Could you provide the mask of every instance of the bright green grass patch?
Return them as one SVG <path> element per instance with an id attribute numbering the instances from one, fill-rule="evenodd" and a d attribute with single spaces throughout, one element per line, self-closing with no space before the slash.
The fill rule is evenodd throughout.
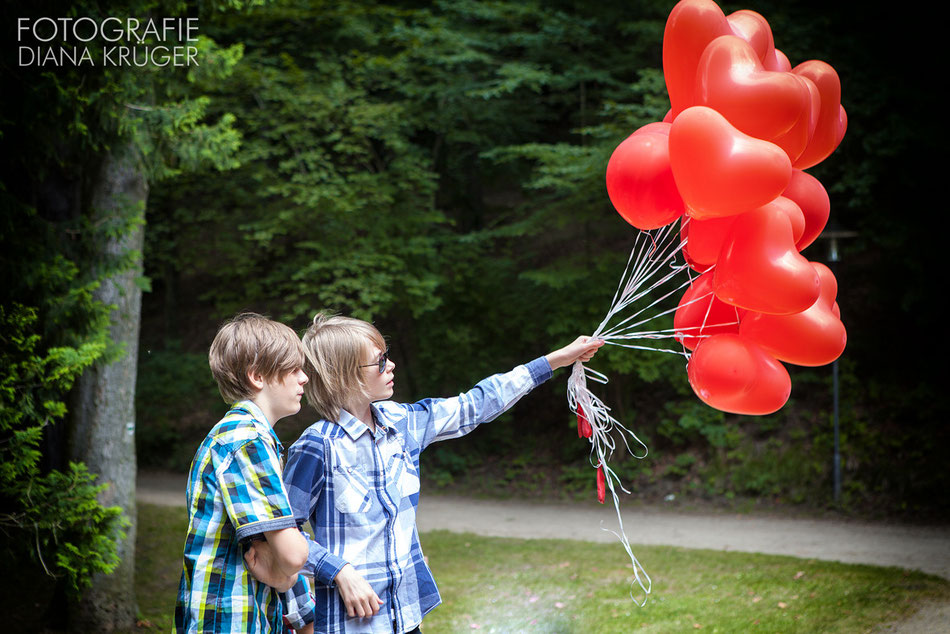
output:
<path id="1" fill-rule="evenodd" d="M 767 632 L 863 632 L 878 624 L 900 619 L 927 599 L 950 599 L 950 583 L 937 577 L 895 569 L 775 556 L 666 547 L 634 546 L 634 551 L 653 579 L 652 593 L 643 609 L 630 600 L 632 574 L 620 544 L 598 544 L 561 540 L 530 540 L 485 538 L 439 531 L 423 535 L 423 545 L 445 601 L 425 621 L 431 632 L 459 632 L 477 630 L 483 632 L 586 632 L 609 633 L 690 631 L 735 632 L 751 629 Z"/>
<path id="2" fill-rule="evenodd" d="M 599 544 L 562 540 L 529 540 L 489 538 L 438 531 L 422 535 L 422 542 L 445 602 L 428 616 L 423 627 L 427 633 L 484 632 L 612 633 L 694 631 L 735 632 L 749 629 L 766 632 L 864 632 L 876 625 L 900 619 L 928 600 L 950 600 L 950 582 L 937 577 L 890 568 L 843 564 L 787 557 L 665 547 L 634 546 L 634 551 L 653 579 L 653 591 L 645 607 L 637 607 L 630 599 L 632 575 L 620 544 Z M 136 587 L 141 616 L 163 632 L 172 626 L 186 522 L 185 509 L 139 505 Z"/>

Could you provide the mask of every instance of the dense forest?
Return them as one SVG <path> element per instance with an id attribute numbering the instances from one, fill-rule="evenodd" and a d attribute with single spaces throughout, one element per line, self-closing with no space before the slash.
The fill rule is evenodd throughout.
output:
<path id="1" fill-rule="evenodd" d="M 662 34 L 673 0 L 606 2 L 354 1 L 93 2 L 4 7 L 3 100 L 0 116 L 3 282 L 0 298 L 3 527 L 33 533 L 76 593 L 93 572 L 114 569 L 117 559 L 100 537 L 123 524 L 117 507 L 96 505 L 92 476 L 100 471 L 72 446 L 92 369 L 125 358 L 136 372 L 134 435 L 138 467 L 185 470 L 201 437 L 224 411 L 207 367 L 206 349 L 219 323 L 240 310 L 258 310 L 302 330 L 318 309 L 371 319 L 391 342 L 399 400 L 451 394 L 592 331 L 608 307 L 636 233 L 611 207 L 603 184 L 607 161 L 618 142 L 669 110 L 662 70 Z M 830 228 L 852 232 L 834 266 L 849 345 L 839 362 L 843 469 L 842 511 L 865 514 L 946 516 L 947 401 L 941 397 L 938 354 L 917 351 L 937 329 L 939 233 L 929 222 L 943 129 L 940 113 L 931 105 L 937 45 L 922 15 L 863 4 L 761 2 L 721 6 L 761 12 L 791 63 L 821 58 L 840 75 L 849 130 L 837 152 L 811 171 L 826 185 L 832 201 Z M 684 357 L 607 347 L 591 365 L 611 378 L 602 397 L 651 450 L 643 461 L 617 454 L 617 472 L 634 497 L 832 508 L 832 368 L 789 368 L 794 386 L 791 401 L 774 416 L 728 415 L 701 404 L 687 384 Z M 433 447 L 422 464 L 426 486 L 466 494 L 594 496 L 588 444 L 576 438 L 561 376 L 465 441 Z M 41 15 L 182 15 L 199 19 L 199 66 L 189 68 L 23 68 L 16 65 L 14 18 Z M 291 442 L 315 415 L 307 408 L 277 431 Z M 41 531 L 29 524 L 67 507 L 84 509 Z M 819 240 L 804 255 L 828 263 L 828 242 Z M 127 201 L 105 213 L 97 202 L 110 192 Z M 75 490 L 88 507 L 54 495 Z"/>

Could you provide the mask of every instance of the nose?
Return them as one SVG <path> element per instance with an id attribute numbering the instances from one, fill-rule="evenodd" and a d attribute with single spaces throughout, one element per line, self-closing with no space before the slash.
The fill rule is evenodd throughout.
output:
<path id="1" fill-rule="evenodd" d="M 309 380 L 309 378 L 306 373 L 302 370 L 298 370 L 298 381 L 300 385 L 306 384 Z"/>
<path id="2" fill-rule="evenodd" d="M 387 370 L 391 372 L 395 369 L 396 365 L 394 361 L 390 358 L 387 358 Z"/>

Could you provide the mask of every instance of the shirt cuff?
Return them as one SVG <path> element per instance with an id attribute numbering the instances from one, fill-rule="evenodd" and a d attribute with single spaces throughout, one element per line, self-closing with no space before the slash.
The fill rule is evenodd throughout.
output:
<path id="1" fill-rule="evenodd" d="M 553 372 L 551 367 L 545 356 L 542 356 L 525 364 L 529 371 L 535 386 L 539 385 L 552 377 Z"/>
<path id="2" fill-rule="evenodd" d="M 236 530 L 236 537 L 239 542 L 258 534 L 262 534 L 266 532 L 297 527 L 297 523 L 293 516 L 286 516 L 259 521 L 254 522 L 240 526 Z"/>
<path id="3" fill-rule="evenodd" d="M 313 541 L 308 540 L 309 552 L 307 564 L 305 568 L 305 572 L 311 572 L 306 569 L 312 569 L 312 575 L 315 581 L 327 586 L 333 586 L 335 578 L 342 569 L 348 562 L 340 557 L 328 551 Z"/>
<path id="4" fill-rule="evenodd" d="M 296 631 L 315 621 L 315 607 L 308 582 L 304 576 L 300 575 L 296 584 L 285 594 L 284 617 L 285 624 Z"/>

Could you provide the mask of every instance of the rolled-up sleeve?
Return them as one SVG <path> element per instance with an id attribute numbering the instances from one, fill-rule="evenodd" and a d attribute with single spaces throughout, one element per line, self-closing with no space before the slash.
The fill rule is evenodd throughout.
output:
<path id="1" fill-rule="evenodd" d="M 243 444 L 231 453 L 217 474 L 218 483 L 228 515 L 236 530 L 236 536 L 240 541 L 256 534 L 297 526 L 281 479 L 279 458 L 275 449 L 262 439 L 254 439 Z"/>

